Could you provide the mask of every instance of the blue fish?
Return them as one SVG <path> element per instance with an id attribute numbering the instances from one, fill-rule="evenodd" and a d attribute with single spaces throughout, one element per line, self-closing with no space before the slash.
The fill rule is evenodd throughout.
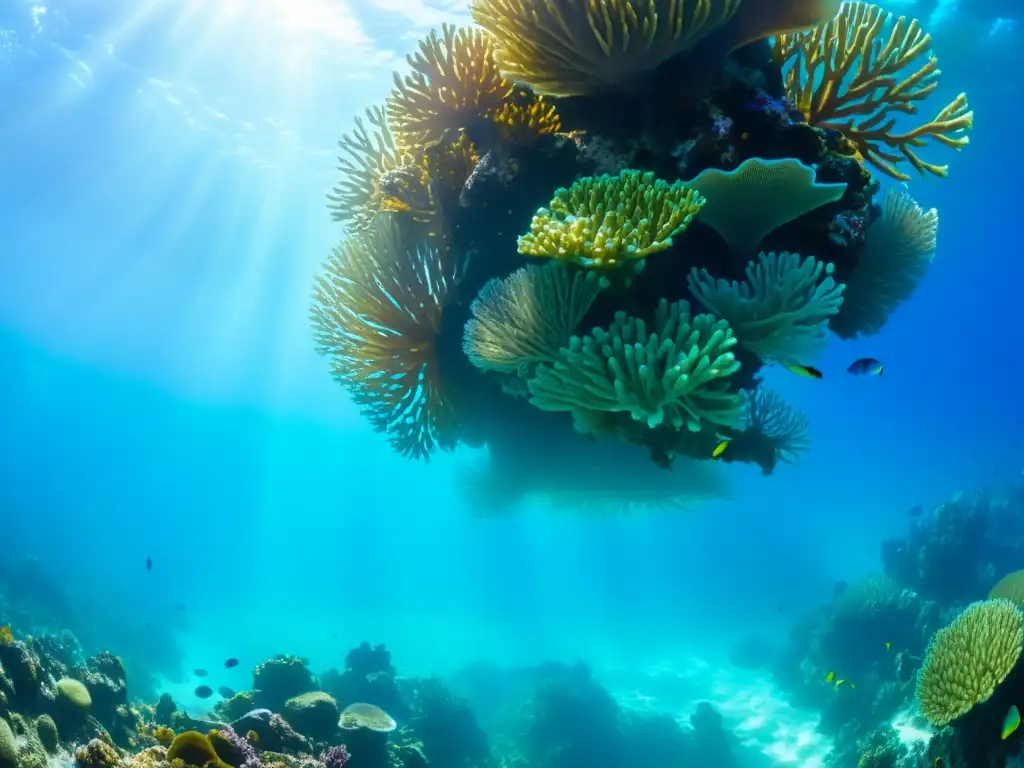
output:
<path id="1" fill-rule="evenodd" d="M 849 366 L 848 373 L 859 376 L 868 375 L 881 376 L 884 369 L 883 363 L 873 358 L 862 358 L 857 360 Z"/>

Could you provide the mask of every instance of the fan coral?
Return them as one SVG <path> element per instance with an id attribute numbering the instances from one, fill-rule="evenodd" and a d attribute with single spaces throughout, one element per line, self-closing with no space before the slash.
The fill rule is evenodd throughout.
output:
<path id="1" fill-rule="evenodd" d="M 529 383 L 532 404 L 543 410 L 568 411 L 587 422 L 589 412 L 628 412 L 633 419 L 653 428 L 665 423 L 677 430 L 701 431 L 702 421 L 728 425 L 739 421 L 743 399 L 729 387 L 727 379 L 740 368 L 731 350 L 736 341 L 728 325 L 707 314 L 690 318 L 689 305 L 683 301 L 672 304 L 662 300 L 655 313 L 655 333 L 648 334 L 645 322 L 618 311 L 609 330 L 596 329 L 585 338 L 573 337 L 551 365 L 541 365 Z"/>
<path id="2" fill-rule="evenodd" d="M 559 261 L 542 266 L 532 265 L 521 268 L 506 278 L 493 280 L 486 284 L 471 306 L 472 318 L 465 327 L 463 349 L 470 359 L 478 368 L 510 372 L 520 371 L 528 363 L 553 361 L 561 348 L 567 345 L 575 329 L 608 281 L 592 272 L 578 270 Z"/>
<path id="3" fill-rule="evenodd" d="M 416 174 L 410 179 L 394 179 L 390 190 L 384 182 L 386 177 L 399 169 L 412 164 L 413 159 L 398 148 L 388 124 L 384 110 L 379 107 L 371 107 L 365 114 L 371 128 L 366 127 L 358 116 L 352 134 L 343 136 L 338 145 L 344 154 L 339 159 L 338 169 L 344 176 L 327 197 L 332 219 L 348 225 L 354 231 L 363 231 L 372 227 L 377 213 L 382 210 L 410 210 L 425 215 L 431 208 L 428 185 L 422 174 Z"/>
<path id="4" fill-rule="evenodd" d="M 896 166 L 905 160 L 920 173 L 946 177 L 949 168 L 922 161 L 914 150 L 925 147 L 930 139 L 958 151 L 969 142 L 965 133 L 973 124 L 973 113 L 969 108 L 966 95 L 962 93 L 940 111 L 934 119 L 904 133 L 895 132 L 896 114 L 917 114 L 917 104 L 938 88 L 939 62 L 931 51 L 931 39 L 917 21 L 900 16 L 891 27 L 887 40 L 882 37 L 893 16 L 878 6 L 860 2 L 844 2 L 837 17 L 809 31 L 777 36 L 773 53 L 778 64 L 791 64 L 786 75 L 787 94 L 813 126 L 840 131 L 854 146 L 859 156 L 890 177 L 906 182 L 910 177 Z"/>
<path id="5" fill-rule="evenodd" d="M 450 130 L 466 127 L 494 114 L 503 107 L 514 86 L 500 74 L 494 62 L 491 38 L 478 29 L 457 27 L 444 24 L 441 39 L 433 29 L 419 44 L 419 52 L 406 58 L 413 72 L 404 78 L 394 73 L 395 89 L 388 102 L 388 116 L 403 145 L 420 147 L 442 140 Z"/>
<path id="6" fill-rule="evenodd" d="M 1011 672 L 1019 659 L 1024 641 L 1024 614 L 1009 600 L 998 599 L 972 603 L 949 625 L 936 633 L 929 645 L 918 679 L 916 697 L 921 713 L 936 727 L 945 726 L 991 696 L 997 687 Z"/>
<path id="7" fill-rule="evenodd" d="M 817 184 L 815 170 L 793 158 L 777 159 L 750 158 L 731 171 L 709 168 L 687 183 L 702 194 L 707 202 L 699 211 L 698 219 L 717 231 L 733 253 L 743 257 L 751 255 L 766 235 L 783 225 L 813 210 L 842 198 L 848 188 L 846 183 Z"/>
<path id="8" fill-rule="evenodd" d="M 1024 606 L 1024 570 L 1018 570 L 1008 574 L 998 581 L 992 588 L 988 595 L 989 599 L 1007 599 L 1019 606 Z"/>
<path id="9" fill-rule="evenodd" d="M 792 407 L 776 392 L 760 387 L 751 394 L 746 392 L 742 419 L 744 435 L 741 439 L 745 441 L 755 438 L 765 456 L 758 456 L 758 462 L 766 474 L 771 474 L 778 462 L 795 463 L 799 455 L 810 448 L 809 420 L 806 414 Z"/>
<path id="10" fill-rule="evenodd" d="M 559 188 L 548 208 L 540 208 L 531 221 L 530 232 L 518 238 L 519 252 L 526 255 L 556 258 L 592 268 L 605 269 L 616 268 L 624 262 L 640 263 L 646 256 L 670 247 L 674 237 L 685 230 L 704 203 L 704 198 L 692 188 L 679 182 L 670 184 L 655 177 L 653 173 L 627 170 L 614 177 L 608 175 L 580 178 L 569 188 Z"/>
<path id="11" fill-rule="evenodd" d="M 896 308 L 911 297 L 930 266 L 936 251 L 938 216 L 936 209 L 923 210 L 906 191 L 890 190 L 886 197 L 881 217 L 868 228 L 866 241 L 858 257 L 857 265 L 845 280 L 844 302 L 840 312 L 829 321 L 831 329 L 842 338 L 852 338 L 859 335 L 870 336 L 880 331 Z"/>
<path id="12" fill-rule="evenodd" d="M 760 254 L 757 263 L 751 261 L 746 270 L 747 282 L 741 283 L 714 279 L 704 270 L 691 270 L 688 280 L 692 294 L 705 308 L 722 318 L 732 327 L 740 343 L 763 359 L 788 364 L 810 361 L 821 351 L 827 341 L 828 321 L 842 306 L 844 286 L 836 283 L 832 276 L 832 265 L 826 265 L 812 258 L 784 252 Z"/>
<path id="13" fill-rule="evenodd" d="M 402 455 L 426 459 L 435 448 L 452 446 L 455 415 L 441 382 L 435 350 L 444 309 L 453 293 L 458 273 L 443 254 L 425 243 L 407 250 L 398 245 L 396 238 L 381 232 L 350 237 L 332 252 L 315 280 L 311 318 L 318 353 L 329 357 L 334 378 L 349 389 L 354 399 L 377 430 L 387 433 L 393 446 Z"/>

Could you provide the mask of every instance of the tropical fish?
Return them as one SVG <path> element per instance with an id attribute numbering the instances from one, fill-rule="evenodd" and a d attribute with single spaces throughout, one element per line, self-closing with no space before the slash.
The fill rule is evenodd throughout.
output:
<path id="1" fill-rule="evenodd" d="M 826 676 L 824 681 L 827 683 L 830 683 L 834 682 L 835 678 L 835 673 L 834 671 L 830 671 Z"/>
<path id="2" fill-rule="evenodd" d="M 1001 735 L 1001 740 L 1006 740 L 1017 730 L 1021 723 L 1021 717 L 1017 705 L 1011 705 L 1004 718 Z"/>
<path id="3" fill-rule="evenodd" d="M 887 651 L 890 650 L 892 645 L 890 641 L 886 641 L 885 643 L 885 647 Z"/>
<path id="4" fill-rule="evenodd" d="M 196 688 L 194 692 L 197 697 L 204 699 L 209 697 L 213 694 L 213 690 L 209 686 L 203 685 Z"/>
<path id="5" fill-rule="evenodd" d="M 723 440 L 718 443 L 712 452 L 712 458 L 718 459 L 724 452 L 728 446 L 730 442 L 729 440 Z"/>
<path id="6" fill-rule="evenodd" d="M 234 691 L 226 686 L 220 686 L 217 690 L 218 694 L 222 697 L 226 699 L 230 699 L 235 695 Z"/>
<path id="7" fill-rule="evenodd" d="M 823 379 L 823 373 L 819 370 L 810 366 L 795 364 L 791 364 L 784 367 L 791 372 L 806 378 L 817 379 Z"/>
<path id="8" fill-rule="evenodd" d="M 233 668 L 239 664 L 239 660 L 233 657 L 228 659 L 224 663 L 225 668 Z"/>
<path id="9" fill-rule="evenodd" d="M 194 675 L 198 677 L 205 677 L 208 675 L 208 671 L 204 669 L 198 668 L 194 670 Z"/>
<path id="10" fill-rule="evenodd" d="M 868 375 L 881 376 L 885 366 L 875 358 L 860 358 L 852 363 L 847 370 L 849 374 L 860 376 Z"/>
<path id="11" fill-rule="evenodd" d="M 147 556 L 146 559 L 146 569 L 147 571 L 151 571 L 153 566 L 153 564 L 151 556 Z"/>
<path id="12" fill-rule="evenodd" d="M 259 743 L 259 734 L 254 730 L 249 730 L 246 735 L 246 738 L 249 743 L 254 745 Z"/>

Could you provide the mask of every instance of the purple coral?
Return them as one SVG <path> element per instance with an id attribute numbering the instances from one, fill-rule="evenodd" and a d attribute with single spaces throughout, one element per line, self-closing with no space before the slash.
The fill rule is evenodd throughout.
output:
<path id="1" fill-rule="evenodd" d="M 224 726 L 218 729 L 221 734 L 227 739 L 238 752 L 243 760 L 238 768 L 262 768 L 262 764 L 251 743 L 246 739 L 239 736 L 231 726 Z"/>
<path id="2" fill-rule="evenodd" d="M 320 762 L 327 768 L 343 768 L 349 759 L 349 755 L 345 745 L 337 745 L 331 747 L 321 755 Z"/>

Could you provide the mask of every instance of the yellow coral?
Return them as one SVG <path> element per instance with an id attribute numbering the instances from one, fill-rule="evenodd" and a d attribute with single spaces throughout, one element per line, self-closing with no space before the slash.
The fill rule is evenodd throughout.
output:
<path id="1" fill-rule="evenodd" d="M 583 272 L 558 261 L 542 266 L 530 265 L 522 268 L 503 279 L 495 279 L 486 284 L 471 306 L 472 317 L 465 327 L 463 349 L 477 368 L 516 373 L 529 363 L 553 361 L 561 347 L 567 345 L 575 329 L 607 283 L 593 272 Z"/>
<path id="2" fill-rule="evenodd" d="M 897 114 L 917 114 L 917 104 L 938 88 L 939 62 L 931 51 L 931 39 L 918 22 L 901 16 L 891 26 L 887 39 L 883 35 L 893 17 L 878 6 L 859 1 L 844 2 L 837 17 L 809 31 L 777 36 L 773 54 L 780 64 L 792 62 L 786 76 L 787 93 L 812 125 L 839 131 L 855 145 L 860 156 L 890 177 L 906 182 L 910 177 L 896 166 L 905 160 L 922 175 L 929 173 L 945 178 L 949 168 L 923 161 L 915 151 L 932 141 L 957 150 L 968 144 L 967 130 L 973 126 L 973 114 L 962 92 L 930 121 L 902 133 L 895 130 Z"/>
<path id="3" fill-rule="evenodd" d="M 494 114 L 492 118 L 503 138 L 511 143 L 525 145 L 531 144 L 539 137 L 546 134 L 557 133 L 561 128 L 561 121 L 553 104 L 540 97 L 521 92 L 518 98 L 510 98 Z"/>
<path id="4" fill-rule="evenodd" d="M 928 647 L 917 684 L 916 696 L 920 712 L 936 727 L 943 727 L 968 712 L 976 705 L 988 699 L 1014 668 L 1020 658 L 1024 637 L 1024 614 L 1008 599 L 996 599 L 972 603 L 949 625 L 936 633 Z"/>
<path id="5" fill-rule="evenodd" d="M 551 365 L 542 364 L 529 382 L 532 404 L 543 410 L 572 412 L 578 427 L 595 421 L 595 414 L 623 412 L 652 429 L 664 424 L 676 430 L 701 431 L 704 422 L 733 426 L 742 418 L 743 398 L 732 389 L 727 379 L 740 368 L 731 349 L 737 342 L 727 324 L 709 315 L 690 316 L 688 302 L 670 304 L 662 299 L 655 313 L 654 332 L 649 334 L 645 322 L 619 311 L 608 331 L 598 328 L 585 338 L 573 337 Z"/>
<path id="6" fill-rule="evenodd" d="M 685 230 L 704 204 L 704 198 L 694 189 L 680 182 L 670 184 L 654 177 L 653 173 L 627 170 L 614 177 L 606 175 L 580 178 L 569 188 L 559 188 L 548 208 L 540 208 L 532 220 L 529 232 L 518 239 L 519 252 L 525 255 L 553 258 L 596 269 L 614 269 L 625 263 L 636 263 L 653 253 L 669 248 L 673 242 L 672 238 Z"/>
<path id="7" fill-rule="evenodd" d="M 444 309 L 453 296 L 458 273 L 446 254 L 424 242 L 406 249 L 391 230 L 373 231 L 350 237 L 333 251 L 315 279 L 311 319 L 318 353 L 329 357 L 334 377 L 346 387 L 376 430 L 388 434 L 392 446 L 403 455 L 426 459 L 435 448 L 453 446 L 454 413 L 439 376 L 436 348 Z"/>
<path id="8" fill-rule="evenodd" d="M 383 109 L 379 107 L 371 107 L 365 113 L 370 126 L 369 130 L 358 116 L 355 120 L 355 128 L 351 134 L 344 135 L 338 144 L 343 153 L 339 160 L 339 170 L 344 175 L 327 196 L 329 210 L 333 219 L 346 224 L 354 231 L 363 231 L 372 227 L 377 213 L 381 211 L 409 210 L 419 215 L 427 215 L 432 207 L 424 174 L 408 174 L 409 166 L 415 167 L 412 156 L 402 151 L 397 145 Z"/>
<path id="9" fill-rule="evenodd" d="M 442 38 L 433 30 L 419 44 L 419 52 L 407 57 L 413 72 L 404 78 L 395 73 L 395 89 L 388 102 L 388 115 L 392 125 L 406 146 L 421 147 L 444 138 L 448 132 L 469 126 L 482 119 L 487 119 L 503 107 L 514 86 L 499 73 L 494 61 L 492 41 L 483 31 L 473 28 L 460 28 L 447 24 L 442 27 Z"/>
<path id="10" fill-rule="evenodd" d="M 1007 599 L 1019 606 L 1024 606 L 1024 570 L 1018 570 L 1008 574 L 998 581 L 989 592 L 988 599 Z"/>
<path id="11" fill-rule="evenodd" d="M 219 757 L 211 741 L 206 735 L 196 731 L 186 731 L 176 736 L 167 751 L 166 759 L 173 764 L 175 760 L 181 760 L 186 766 L 206 766 L 212 764 L 214 768 L 232 768 Z"/>

